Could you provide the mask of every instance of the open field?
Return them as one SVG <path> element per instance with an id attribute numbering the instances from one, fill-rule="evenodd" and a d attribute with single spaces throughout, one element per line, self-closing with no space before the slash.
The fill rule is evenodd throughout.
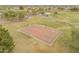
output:
<path id="1" fill-rule="evenodd" d="M 70 33 L 71 27 L 67 24 L 63 22 L 65 22 L 72 23 L 75 27 L 79 28 L 79 12 L 74 12 L 64 11 L 60 11 L 57 16 L 55 16 L 51 13 L 48 17 L 42 16 L 32 16 L 32 18 L 28 19 L 24 20 L 26 21 L 18 22 L 14 22 L 6 23 L 2 23 L 3 27 L 4 27 L 9 30 L 9 31 L 15 42 L 15 46 L 16 45 L 13 51 L 14 52 L 72 52 L 72 50 L 68 47 L 63 44 L 67 44 L 63 41 L 66 41 L 70 39 L 71 38 L 70 34 L 72 33 Z M 53 29 L 53 28 L 59 30 L 63 32 L 61 36 L 57 38 L 57 39 L 53 44 L 52 46 L 49 46 L 45 44 L 40 42 L 37 40 L 36 40 L 30 36 L 28 35 L 26 35 L 17 31 L 17 30 L 22 28 L 27 27 L 30 25 L 33 25 L 31 24 L 36 24 L 43 25 L 47 26 Z"/>

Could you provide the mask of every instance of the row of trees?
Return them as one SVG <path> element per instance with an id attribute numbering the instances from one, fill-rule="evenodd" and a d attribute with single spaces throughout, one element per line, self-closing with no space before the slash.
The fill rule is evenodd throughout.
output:
<path id="1" fill-rule="evenodd" d="M 79 8 L 73 7 L 75 8 L 70 8 L 70 11 L 77 12 L 75 11 L 79 11 Z"/>
<path id="2" fill-rule="evenodd" d="M 5 19 L 13 21 L 18 20 L 23 20 L 25 16 L 25 14 L 26 14 L 24 10 L 5 10 L 3 13 L 3 18 L 7 18 Z"/>
<path id="3" fill-rule="evenodd" d="M 45 15 L 46 12 L 50 12 L 51 10 L 51 8 L 47 8 L 39 7 L 28 7 L 26 8 L 22 6 L 14 8 L 12 7 L 6 8 L 3 10 L 2 10 L 1 14 L 2 12 L 2 17 L 8 20 L 14 21 L 18 20 L 22 20 L 26 18 L 26 16 L 29 17 L 29 16 L 38 15 L 40 14 Z M 18 8 L 20 9 L 17 9 Z"/>
<path id="4" fill-rule="evenodd" d="M 22 6 L 18 7 L 16 7 L 20 9 L 13 8 L 15 9 L 11 9 L 11 7 L 6 9 L 2 12 L 3 18 L 5 18 L 12 21 L 20 20 L 24 20 L 26 16 L 30 17 L 28 16 L 39 15 L 40 14 L 45 15 L 46 12 L 52 13 L 51 12 L 55 14 L 56 16 L 58 14 L 58 10 L 64 10 L 64 8 L 62 7 L 58 7 L 58 9 L 54 10 L 52 10 L 54 9 L 50 7 L 48 8 L 44 7 L 46 8 L 40 7 L 36 7 L 26 8 Z M 75 7 L 76 8 L 72 7 L 74 8 L 69 8 L 68 10 L 73 11 L 76 12 L 74 11 L 79 11 L 79 8 Z"/>

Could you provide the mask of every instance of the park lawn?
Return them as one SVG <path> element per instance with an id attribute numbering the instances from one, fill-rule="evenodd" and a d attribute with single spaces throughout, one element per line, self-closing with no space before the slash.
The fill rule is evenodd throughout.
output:
<path id="1" fill-rule="evenodd" d="M 8 29 L 15 42 L 15 46 L 16 45 L 13 51 L 14 52 L 69 52 L 72 50 L 68 49 L 70 48 L 64 45 L 65 44 L 67 44 L 64 42 L 70 39 L 70 30 L 71 30 L 69 25 L 64 23 L 58 22 L 64 20 L 68 22 L 73 22 L 74 25 L 78 27 L 79 24 L 75 24 L 78 23 L 79 23 L 79 19 L 78 21 L 79 17 L 79 13 L 76 13 L 72 12 L 74 13 L 70 12 L 61 12 L 56 16 L 51 15 L 47 17 L 43 16 L 33 16 L 33 17 L 22 22 L 18 22 L 10 23 L 2 24 L 3 26 L 4 27 Z M 40 24 L 45 25 L 49 27 L 54 28 L 61 30 L 63 35 L 62 35 L 58 38 L 57 39 L 55 43 L 51 46 L 48 46 L 43 43 L 40 42 L 29 36 L 27 36 L 17 31 L 18 29 L 29 26 L 29 25 L 33 25 L 31 24 Z"/>

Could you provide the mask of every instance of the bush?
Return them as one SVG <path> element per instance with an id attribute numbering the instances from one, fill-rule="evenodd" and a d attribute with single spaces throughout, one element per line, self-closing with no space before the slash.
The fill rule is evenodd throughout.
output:
<path id="1" fill-rule="evenodd" d="M 8 29 L 7 31 L 4 27 L 3 29 L 1 25 L 0 28 L 0 52 L 11 52 L 15 45 L 14 44 L 13 39 L 10 35 L 8 31 Z"/>
<path id="2" fill-rule="evenodd" d="M 59 12 L 54 12 L 54 16 L 56 16 L 58 13 Z"/>

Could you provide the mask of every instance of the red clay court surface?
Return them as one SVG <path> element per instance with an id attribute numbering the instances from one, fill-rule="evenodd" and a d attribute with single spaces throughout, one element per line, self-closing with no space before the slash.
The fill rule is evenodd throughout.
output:
<path id="1" fill-rule="evenodd" d="M 31 35 L 32 37 L 37 38 L 37 39 L 42 41 L 48 44 L 52 44 L 53 40 L 54 42 L 58 36 L 59 36 L 60 32 L 59 30 L 49 28 L 49 27 L 42 25 L 30 25 L 30 26 L 20 29 L 20 33 L 21 32 L 27 35 Z"/>

